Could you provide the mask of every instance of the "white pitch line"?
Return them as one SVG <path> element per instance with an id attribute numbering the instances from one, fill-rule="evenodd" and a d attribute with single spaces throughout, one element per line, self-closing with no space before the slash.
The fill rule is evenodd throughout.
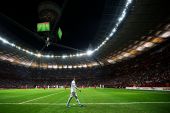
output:
<path id="1" fill-rule="evenodd" d="M 170 102 L 122 102 L 120 103 L 81 103 L 84 105 L 122 105 L 137 104 L 170 104 Z M 66 105 L 66 103 L 23 103 L 21 104 L 28 105 Z M 19 105 L 22 103 L 0 103 L 0 105 L 6 105 L 4 104 L 11 105 L 9 104 L 14 105 Z"/>
<path id="2" fill-rule="evenodd" d="M 65 91 L 60 91 L 62 92 L 59 92 L 51 94 L 44 96 L 36 98 L 29 100 L 21 102 L 18 104 L 23 104 L 29 102 L 36 100 L 37 100 L 51 96 L 57 94 L 64 92 Z"/>

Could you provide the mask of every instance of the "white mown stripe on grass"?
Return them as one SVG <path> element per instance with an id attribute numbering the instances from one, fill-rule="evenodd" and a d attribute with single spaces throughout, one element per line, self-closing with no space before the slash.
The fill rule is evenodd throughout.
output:
<path id="1" fill-rule="evenodd" d="M 60 91 L 62 92 L 59 92 L 51 94 L 44 96 L 36 98 L 29 100 L 21 102 L 18 104 L 23 104 L 29 102 L 37 100 L 51 96 L 57 94 L 64 92 L 65 91 Z"/>
<path id="2" fill-rule="evenodd" d="M 170 104 L 170 102 L 122 102 L 118 103 L 116 102 L 114 103 L 81 103 L 84 105 L 122 105 L 125 104 L 123 105 L 134 104 Z M 66 105 L 66 103 L 23 103 L 21 104 L 28 105 Z M 11 104 L 12 106 L 14 104 L 15 105 L 19 104 L 18 105 L 22 103 L 0 103 L 0 105 L 10 104 L 9 105 Z"/>

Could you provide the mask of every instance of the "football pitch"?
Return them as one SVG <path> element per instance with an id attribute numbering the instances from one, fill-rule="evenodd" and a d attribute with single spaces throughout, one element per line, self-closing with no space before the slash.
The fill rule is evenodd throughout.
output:
<path id="1" fill-rule="evenodd" d="M 66 103 L 68 99 L 70 93 L 70 89 L 35 89 L 8 89 L 4 90 L 4 89 L 0 90 L 0 113 L 170 113 L 170 92 L 162 91 L 139 91 L 135 90 L 115 89 L 108 88 L 102 89 L 86 88 L 84 89 L 80 89 L 83 91 L 79 92 L 77 91 L 78 96 L 80 101 L 84 106 L 83 107 L 79 107 L 76 102 L 74 98 L 72 100 L 70 106 L 72 107 L 68 108 L 66 107 Z"/>

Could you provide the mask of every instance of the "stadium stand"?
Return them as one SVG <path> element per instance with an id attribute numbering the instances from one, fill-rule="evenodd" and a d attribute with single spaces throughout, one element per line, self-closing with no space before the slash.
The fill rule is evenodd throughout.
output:
<path id="1" fill-rule="evenodd" d="M 62 76 L 57 76 L 59 77 L 54 76 L 47 76 L 47 72 L 48 74 L 49 75 L 53 75 L 53 71 L 43 70 L 39 70 L 40 75 L 39 73 L 36 77 L 36 73 L 34 73 L 35 69 L 27 69 L 24 67 L 15 66 L 17 67 L 14 69 L 14 66 L 8 65 L 8 63 L 2 63 L 9 67 L 2 70 L 1 71 L 2 74 L 4 71 L 5 76 L 1 76 L 0 83 L 0 88 L 35 88 L 36 86 L 41 87 L 47 87 L 48 85 L 53 88 L 57 86 L 65 86 L 69 87 L 69 84 L 71 80 L 74 76 L 78 78 L 77 83 L 79 87 L 89 87 L 100 86 L 100 84 L 105 85 L 105 87 L 109 87 L 124 88 L 129 86 L 144 87 L 170 87 L 170 54 L 169 55 L 170 47 L 169 42 L 165 42 L 167 43 L 159 46 L 160 47 L 155 48 L 140 56 L 114 64 L 115 65 L 110 65 L 93 69 L 76 70 L 77 74 L 76 75 L 74 74 L 75 70 L 70 70 L 62 74 L 67 75 L 69 75 L 67 79 L 62 78 Z M 12 73 L 16 69 L 20 69 L 19 68 L 21 69 L 21 74 Z M 26 72 L 25 71 L 29 72 L 29 76 L 25 77 Z M 102 68 L 102 71 L 99 70 Z M 80 76 L 82 77 L 84 78 L 80 78 Z"/>

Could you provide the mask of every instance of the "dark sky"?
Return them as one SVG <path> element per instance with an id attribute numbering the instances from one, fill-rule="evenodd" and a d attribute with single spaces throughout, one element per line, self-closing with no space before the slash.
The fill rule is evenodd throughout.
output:
<path id="1" fill-rule="evenodd" d="M 68 0 L 67 4 L 65 6 L 58 24 L 61 28 L 63 32 L 63 35 L 62 40 L 57 42 L 57 43 L 72 47 L 74 48 L 83 49 L 85 50 L 92 41 L 97 33 L 97 29 L 99 26 L 103 12 L 106 0 Z M 36 23 L 38 23 L 39 22 L 38 13 L 37 9 L 40 2 L 45 1 L 43 0 L 2 0 L 0 4 L 0 12 L 6 15 L 22 25 L 34 32 L 36 32 Z M 51 0 L 57 3 L 61 8 L 63 6 L 64 0 Z"/>

